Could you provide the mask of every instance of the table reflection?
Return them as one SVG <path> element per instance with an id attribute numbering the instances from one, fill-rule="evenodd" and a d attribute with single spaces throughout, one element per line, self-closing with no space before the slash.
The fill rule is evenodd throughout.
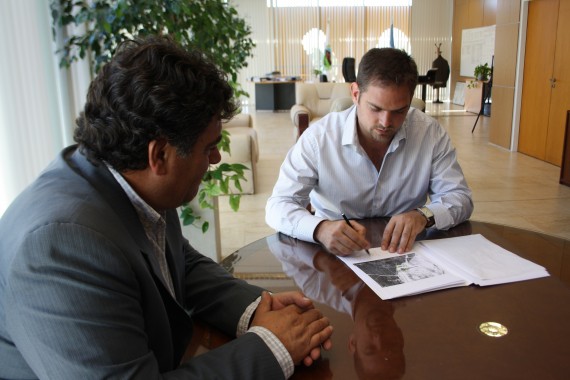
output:
<path id="1" fill-rule="evenodd" d="M 347 343 L 348 351 L 352 356 L 355 372 L 359 379 L 400 379 L 405 372 L 404 340 L 403 335 L 394 318 L 394 305 L 390 302 L 382 300 L 367 286 L 361 281 L 359 277 L 340 260 L 317 245 L 309 244 L 284 235 L 275 235 L 267 239 L 268 247 L 276 258 L 281 262 L 283 270 L 308 297 L 317 302 L 328 305 L 338 311 L 348 314 L 354 322 Z M 342 345 L 344 342 L 334 342 Z"/>

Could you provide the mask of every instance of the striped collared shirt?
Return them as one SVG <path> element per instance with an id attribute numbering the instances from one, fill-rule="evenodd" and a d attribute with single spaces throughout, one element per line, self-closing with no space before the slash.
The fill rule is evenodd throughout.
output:
<path id="1" fill-rule="evenodd" d="M 172 279 L 167 263 L 165 251 L 166 247 L 165 242 L 166 224 L 164 212 L 160 213 L 155 210 L 144 201 L 134 190 L 122 176 L 122 175 L 107 164 L 108 168 L 127 195 L 134 207 L 138 215 L 146 235 L 151 243 L 153 254 L 159 265 L 163 281 L 173 298 L 175 297 Z"/>

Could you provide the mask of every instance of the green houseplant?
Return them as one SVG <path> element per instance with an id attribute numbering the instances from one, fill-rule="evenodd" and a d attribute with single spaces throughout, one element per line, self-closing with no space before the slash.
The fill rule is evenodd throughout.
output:
<path id="1" fill-rule="evenodd" d="M 477 80 L 482 81 L 488 81 L 492 73 L 492 68 L 488 66 L 488 63 L 484 63 L 486 64 L 481 64 L 476 66 L 474 70 L 474 76 Z"/>
<path id="2" fill-rule="evenodd" d="M 236 98 L 248 95 L 237 81 L 237 75 L 240 69 L 247 66 L 247 58 L 251 56 L 255 45 L 249 37 L 251 30 L 244 20 L 238 17 L 237 11 L 229 3 L 218 0 L 165 0 L 161 1 L 151 0 L 51 0 L 50 6 L 53 22 L 52 27 L 55 39 L 57 34 L 68 26 L 86 26 L 81 32 L 65 36 L 63 46 L 57 52 L 60 56 L 60 66 L 67 67 L 80 59 L 89 58 L 93 75 L 110 59 L 118 45 L 125 40 L 144 35 L 168 35 L 184 47 L 195 47 L 211 57 L 228 76 Z M 223 194 L 228 194 L 231 208 L 235 211 L 239 210 L 240 194 L 232 194 L 229 186 L 232 182 L 237 189 L 241 190 L 240 181 L 245 179 L 243 170 L 249 170 L 243 164 L 223 164 L 211 167 L 205 175 L 198 196 L 198 201 L 201 207 L 212 207 L 211 198 Z M 182 207 L 181 218 L 184 225 L 195 224 L 201 218 L 188 204 Z M 219 146 L 220 150 L 230 153 L 230 133 L 224 130 Z M 204 232 L 209 228 L 208 222 L 202 222 L 201 227 Z"/>

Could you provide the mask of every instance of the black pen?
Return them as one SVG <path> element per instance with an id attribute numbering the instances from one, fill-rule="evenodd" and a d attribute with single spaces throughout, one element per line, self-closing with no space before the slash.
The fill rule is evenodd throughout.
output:
<path id="1" fill-rule="evenodd" d="M 354 228 L 347 217 L 343 212 L 342 214 L 341 214 L 343 218 L 348 225 L 349 226 L 354 229 Z M 369 256 L 370 254 L 370 253 L 368 249 L 365 249 L 365 251 Z"/>

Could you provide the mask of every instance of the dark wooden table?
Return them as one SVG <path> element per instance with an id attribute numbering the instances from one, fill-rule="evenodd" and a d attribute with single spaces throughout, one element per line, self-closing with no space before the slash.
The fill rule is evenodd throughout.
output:
<path id="1" fill-rule="evenodd" d="M 570 241 L 519 229 L 479 222 L 467 222 L 449 231 L 432 231 L 418 238 L 429 239 L 480 233 L 500 246 L 547 268 L 552 277 L 488 287 L 472 286 L 438 291 L 384 302 L 356 277 L 338 258 L 325 252 L 317 245 L 296 240 L 281 234 L 276 234 L 252 243 L 229 256 L 221 264 L 235 276 L 277 292 L 301 288 L 330 320 L 335 329 L 332 350 L 323 353 L 323 358 L 310 367 L 299 366 L 292 378 L 379 379 L 570 379 Z M 365 220 L 372 246 L 378 246 L 386 220 Z M 486 335 L 479 328 L 485 322 L 496 322 L 507 328 L 507 334 L 498 338 Z M 207 332 L 208 344 L 218 338 Z"/>

